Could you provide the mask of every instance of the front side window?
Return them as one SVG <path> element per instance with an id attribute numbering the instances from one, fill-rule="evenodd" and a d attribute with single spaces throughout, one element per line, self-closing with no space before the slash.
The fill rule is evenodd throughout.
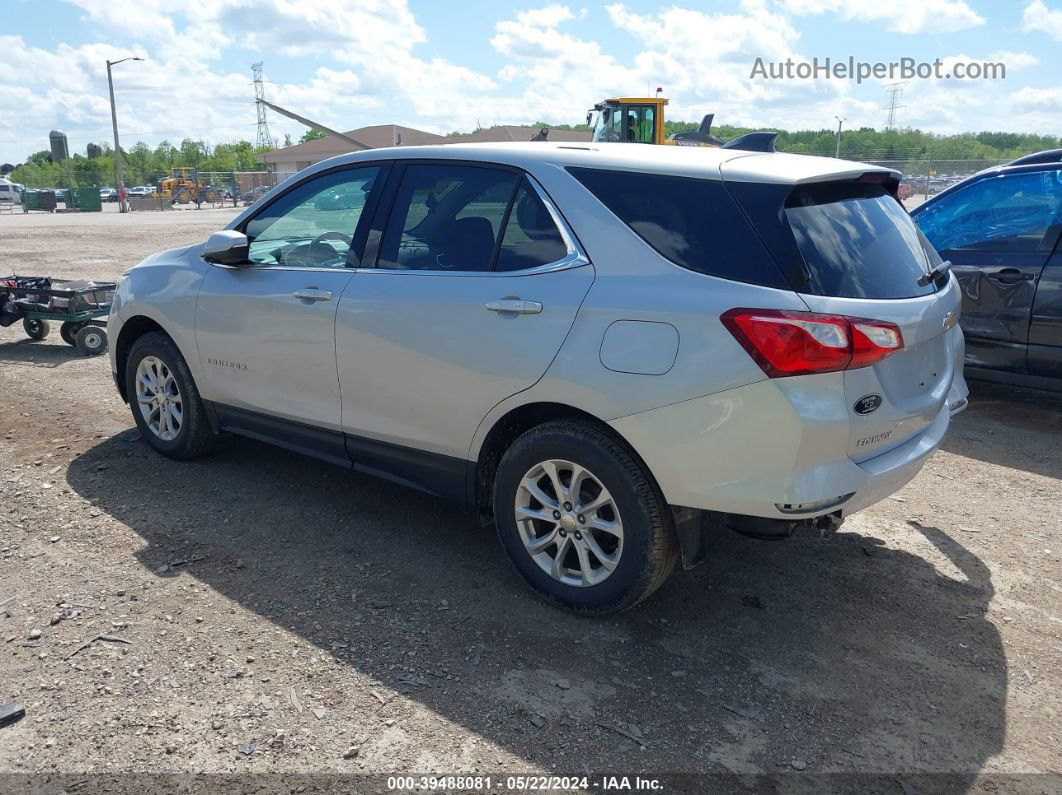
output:
<path id="1" fill-rule="evenodd" d="M 381 171 L 377 165 L 332 172 L 300 184 L 277 199 L 247 223 L 245 230 L 249 240 L 249 261 L 262 265 L 312 267 L 345 267 L 368 197 Z"/>
<path id="2" fill-rule="evenodd" d="M 519 178 L 518 174 L 508 170 L 453 164 L 410 164 L 405 169 L 381 243 L 378 267 L 403 270 L 488 271 L 492 268 L 499 236 Z"/>
<path id="3" fill-rule="evenodd" d="M 916 222 L 933 245 L 940 251 L 956 249 L 1013 252 L 1036 252 L 1048 243 L 1050 229 L 1062 222 L 1062 169 L 1003 175 L 983 179 L 940 199 L 916 214 Z"/>

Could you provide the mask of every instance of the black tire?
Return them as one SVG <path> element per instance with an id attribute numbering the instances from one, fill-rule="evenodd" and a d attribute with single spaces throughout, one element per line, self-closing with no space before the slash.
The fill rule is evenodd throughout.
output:
<path id="1" fill-rule="evenodd" d="M 95 356 L 106 352 L 108 343 L 107 333 L 103 327 L 88 323 L 77 330 L 74 338 L 76 348 L 82 353 L 89 356 Z"/>
<path id="2" fill-rule="evenodd" d="M 34 318 L 25 318 L 23 321 L 23 327 L 26 334 L 32 339 L 37 340 L 41 340 L 47 337 L 50 331 L 50 323 L 46 320 Z"/>
<path id="3" fill-rule="evenodd" d="M 82 327 L 82 323 L 77 323 L 66 321 L 60 325 L 60 335 L 65 342 L 72 346 L 76 346 L 76 335 L 78 330 Z"/>
<path id="4" fill-rule="evenodd" d="M 533 589 L 553 602 L 577 612 L 601 614 L 620 612 L 640 603 L 661 586 L 673 569 L 678 558 L 678 545 L 671 512 L 661 492 L 644 465 L 623 441 L 596 425 L 579 419 L 551 421 L 531 429 L 518 438 L 504 454 L 495 477 L 493 500 L 495 520 L 500 539 L 517 571 Z M 514 506 L 522 479 L 537 464 L 551 459 L 568 461 L 586 468 L 611 494 L 622 519 L 623 541 L 621 553 L 613 571 L 600 583 L 586 586 L 570 585 L 555 579 L 535 562 L 526 548 L 517 525 Z"/>
<path id="5" fill-rule="evenodd" d="M 206 454 L 212 449 L 218 437 L 211 427 L 194 380 L 184 359 L 174 342 L 163 333 L 153 332 L 141 336 L 133 343 L 126 362 L 124 374 L 126 393 L 135 421 L 144 440 L 159 453 L 177 460 L 189 460 Z M 164 440 L 149 428 L 138 403 L 135 380 L 138 366 L 148 356 L 156 357 L 167 367 L 174 377 L 182 399 L 182 422 L 175 438 L 171 440 Z"/>

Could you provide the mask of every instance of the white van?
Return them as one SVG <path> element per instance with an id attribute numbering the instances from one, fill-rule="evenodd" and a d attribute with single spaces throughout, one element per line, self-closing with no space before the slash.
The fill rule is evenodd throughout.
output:
<path id="1" fill-rule="evenodd" d="M 0 178 L 0 203 L 4 203 L 21 204 L 21 195 L 13 182 L 4 178 Z"/>

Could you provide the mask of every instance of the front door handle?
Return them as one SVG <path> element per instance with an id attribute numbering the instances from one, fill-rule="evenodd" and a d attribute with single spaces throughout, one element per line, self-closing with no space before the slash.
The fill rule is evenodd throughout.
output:
<path id="1" fill-rule="evenodd" d="M 1024 272 L 1016 268 L 1004 268 L 987 275 L 988 278 L 1004 284 L 1012 284 L 1024 281 L 1034 281 L 1034 274 Z"/>
<path id="2" fill-rule="evenodd" d="M 541 313 L 543 306 L 540 302 L 517 299 L 501 299 L 487 302 L 485 306 L 487 310 L 498 313 L 527 314 L 536 314 Z"/>
<path id="3" fill-rule="evenodd" d="M 303 300 L 316 302 L 321 301 L 326 301 L 331 300 L 332 296 L 331 292 L 310 287 L 303 289 L 297 290 L 293 293 L 294 297 Z"/>

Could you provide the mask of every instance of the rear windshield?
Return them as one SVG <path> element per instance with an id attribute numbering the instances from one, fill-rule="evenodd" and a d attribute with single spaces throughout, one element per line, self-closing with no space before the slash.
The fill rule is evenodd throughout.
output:
<path id="1" fill-rule="evenodd" d="M 624 223 L 660 254 L 679 266 L 708 275 L 764 286 L 789 289 L 789 284 L 739 208 L 720 181 L 715 180 L 622 171 L 570 167 L 568 171 Z"/>
<path id="2" fill-rule="evenodd" d="M 775 259 L 798 292 L 838 297 L 881 299 L 898 299 L 930 294 L 939 288 L 935 285 L 918 286 L 918 279 L 941 262 L 934 250 L 899 203 L 879 184 L 850 181 L 839 181 L 796 186 L 732 182 L 725 184 L 749 216 Z"/>
<path id="3" fill-rule="evenodd" d="M 812 281 L 820 294 L 841 297 L 884 299 L 912 297 L 932 293 L 935 289 L 934 285 L 918 286 L 918 279 L 931 269 L 922 235 L 901 205 L 881 185 L 853 182 L 797 186 L 785 202 L 785 214 Z"/>

